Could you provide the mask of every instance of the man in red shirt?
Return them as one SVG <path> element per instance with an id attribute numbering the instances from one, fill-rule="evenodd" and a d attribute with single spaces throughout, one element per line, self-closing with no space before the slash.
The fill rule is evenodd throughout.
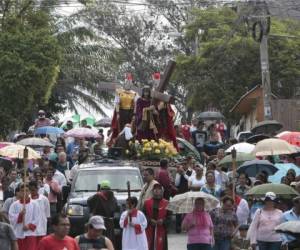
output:
<path id="1" fill-rule="evenodd" d="M 38 246 L 38 250 L 63 250 L 61 249 L 68 250 L 80 250 L 80 249 L 76 241 L 71 237 L 67 235 L 69 232 L 70 226 L 70 222 L 67 216 L 62 214 L 58 214 L 53 217 L 51 222 L 53 227 L 54 233 L 45 237 L 40 241 Z"/>

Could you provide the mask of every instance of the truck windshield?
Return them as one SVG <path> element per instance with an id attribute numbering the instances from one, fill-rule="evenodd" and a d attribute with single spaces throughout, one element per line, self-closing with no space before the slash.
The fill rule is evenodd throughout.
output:
<path id="1" fill-rule="evenodd" d="M 127 191 L 127 181 L 129 181 L 131 190 L 141 190 L 143 184 L 140 175 L 138 171 L 124 170 L 119 169 L 117 170 L 84 170 L 79 172 L 74 185 L 74 192 L 87 191 L 97 191 L 97 186 L 104 180 L 110 181 L 111 189 L 114 190 Z"/>

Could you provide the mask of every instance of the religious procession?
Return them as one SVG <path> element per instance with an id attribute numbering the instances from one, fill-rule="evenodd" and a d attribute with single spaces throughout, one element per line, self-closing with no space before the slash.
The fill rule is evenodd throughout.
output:
<path id="1" fill-rule="evenodd" d="M 300 56 L 300 0 L 254 0 L 244 1 L 222 0 L 41 0 L 0 0 L 0 246 L 0 250 L 293 250 L 300 250 Z"/>
<path id="2" fill-rule="evenodd" d="M 164 93 L 176 62 L 170 61 L 154 89 L 143 87 L 140 94 L 131 88 L 129 79 L 124 87 L 116 89 L 114 110 L 112 119 L 102 119 L 97 124 L 89 125 L 86 119 L 75 125 L 71 119 L 59 126 L 49 119 L 43 109 L 38 112 L 38 117 L 26 133 L 15 134 L 12 141 L 0 142 L 1 168 L 1 249 L 38 250 L 80 250 L 97 249 L 154 250 L 180 249 L 171 243 L 183 235 L 185 244 L 181 249 L 195 250 L 255 250 L 300 249 L 300 148 L 300 132 L 280 131 L 283 125 L 275 121 L 263 121 L 247 132 L 241 132 L 237 138 L 229 138 L 224 116 L 218 111 L 202 112 L 189 123 L 182 119 L 181 124 L 174 125 L 174 112 L 172 108 L 172 97 Z"/>

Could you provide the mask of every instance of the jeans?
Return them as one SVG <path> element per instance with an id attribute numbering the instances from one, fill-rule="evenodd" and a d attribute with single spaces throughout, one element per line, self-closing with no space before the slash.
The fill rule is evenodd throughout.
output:
<path id="1" fill-rule="evenodd" d="M 229 239 L 225 238 L 223 239 L 215 239 L 215 244 L 213 248 L 213 250 L 230 250 L 231 244 L 231 240 Z"/>
<path id="2" fill-rule="evenodd" d="M 269 242 L 259 241 L 257 242 L 258 244 L 259 250 L 280 250 L 281 248 L 281 242 Z"/>
<path id="3" fill-rule="evenodd" d="M 210 245 L 211 244 L 196 243 L 194 244 L 188 244 L 187 246 L 187 250 L 210 250 L 212 249 Z"/>

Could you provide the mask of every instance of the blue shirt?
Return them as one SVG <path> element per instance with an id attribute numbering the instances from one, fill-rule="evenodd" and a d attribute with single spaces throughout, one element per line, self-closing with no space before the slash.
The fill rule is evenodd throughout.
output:
<path id="1" fill-rule="evenodd" d="M 290 209 L 292 210 L 286 211 L 287 212 L 283 213 L 282 220 L 283 222 L 294 221 L 300 221 L 300 215 L 297 215 L 294 211 L 294 209 Z M 282 234 L 283 242 L 284 243 L 291 242 L 295 240 L 296 238 L 288 234 Z"/>

